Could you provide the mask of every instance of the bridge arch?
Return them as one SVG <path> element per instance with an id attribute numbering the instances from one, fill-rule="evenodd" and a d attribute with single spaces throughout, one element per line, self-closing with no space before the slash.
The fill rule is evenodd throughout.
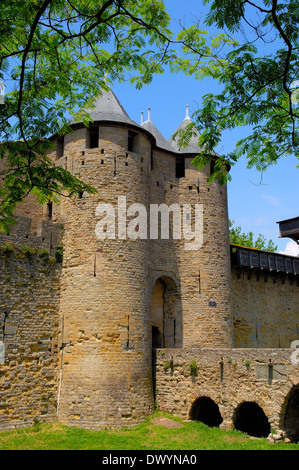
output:
<path id="1" fill-rule="evenodd" d="M 256 402 L 252 401 L 244 401 L 235 408 L 233 415 L 233 420 L 234 428 L 255 437 L 267 437 L 270 433 L 271 429 L 269 421 L 263 410 Z"/>
<path id="2" fill-rule="evenodd" d="M 206 396 L 201 396 L 196 399 L 193 403 L 190 410 L 190 419 L 193 420 L 202 422 L 207 425 L 211 427 L 219 427 L 223 420 L 218 406 L 210 397 Z"/>
<path id="3" fill-rule="evenodd" d="M 289 392 L 285 399 L 282 409 L 282 428 L 285 432 L 287 437 L 293 442 L 299 442 L 299 386 L 294 386 Z"/>

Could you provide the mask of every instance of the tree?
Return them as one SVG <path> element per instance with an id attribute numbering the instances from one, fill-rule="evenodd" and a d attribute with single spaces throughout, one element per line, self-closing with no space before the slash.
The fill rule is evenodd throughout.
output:
<path id="1" fill-rule="evenodd" d="M 275 164 L 282 155 L 294 154 L 298 158 L 298 82 L 299 77 L 298 36 L 299 5 L 295 0 L 280 3 L 276 0 L 259 0 L 258 4 L 250 0 L 203 0 L 205 4 L 212 3 L 205 22 L 208 27 L 220 28 L 219 34 L 213 38 L 197 24 L 183 29 L 175 39 L 169 28 L 170 19 L 161 0 L 54 0 L 2 1 L 0 13 L 0 81 L 13 80 L 13 87 L 5 97 L 5 105 L 0 104 L 0 231 L 7 231 L 14 222 L 13 214 L 16 206 L 30 193 L 34 193 L 41 203 L 62 195 L 70 197 L 75 193 L 94 190 L 63 169 L 54 165 L 46 156 L 52 144 L 48 137 L 55 133 L 64 134 L 69 131 L 67 116 L 78 115 L 89 126 L 90 118 L 81 109 L 92 104 L 92 100 L 104 87 L 116 80 L 124 80 L 129 72 L 131 83 L 138 87 L 151 82 L 154 73 L 163 73 L 165 66 L 169 66 L 172 72 L 182 71 L 200 78 L 208 77 L 217 81 L 224 89 L 218 93 L 210 93 L 203 97 L 202 107 L 195 114 L 194 121 L 179 138 L 179 144 L 186 145 L 196 126 L 201 133 L 199 148 L 205 148 L 194 160 L 195 167 L 205 166 L 211 159 L 211 151 L 218 147 L 224 131 L 240 126 L 250 126 L 252 130 L 248 137 L 237 142 L 235 150 L 231 153 L 218 155 L 210 181 L 217 177 L 221 184 L 229 180 L 229 166 L 235 164 L 242 155 L 246 155 L 249 167 L 255 167 L 262 172 L 270 165 Z M 230 36 L 238 35 L 238 41 Z M 256 14 L 256 20 L 250 20 Z"/>
<path id="2" fill-rule="evenodd" d="M 5 97 L 5 104 L 0 106 L 0 180 L 0 229 L 7 232 L 15 222 L 13 214 L 16 206 L 30 193 L 34 193 L 41 204 L 50 199 L 57 201 L 57 196 L 71 197 L 75 193 L 86 191 L 93 193 L 94 189 L 80 181 L 64 169 L 53 164 L 46 156 L 53 143 L 47 138 L 55 133 L 64 134 L 69 131 L 68 117 L 75 115 L 84 119 L 84 123 L 88 126 L 91 119 L 81 110 L 85 105 L 92 106 L 92 100 L 113 81 L 124 79 L 126 72 L 130 71 L 130 80 L 138 87 L 151 81 L 153 73 L 163 73 L 163 64 L 167 64 L 173 57 L 174 53 L 170 48 L 171 33 L 168 27 L 169 17 L 162 2 L 158 0 L 39 0 L 20 1 L 1 0 L 0 19 L 0 79 L 4 82 L 7 78 L 15 84 Z"/>
<path id="3" fill-rule="evenodd" d="M 278 245 L 275 245 L 271 238 L 268 242 L 265 237 L 260 233 L 255 241 L 254 239 L 254 235 L 251 231 L 247 233 L 242 232 L 242 228 L 240 226 L 234 227 L 233 226 L 235 222 L 233 221 L 229 221 L 229 235 L 230 243 L 234 245 L 238 245 L 267 251 L 276 252 L 278 248 Z"/>
<path id="4" fill-rule="evenodd" d="M 217 178 L 224 183 L 229 177 L 228 168 L 237 162 L 242 155 L 246 156 L 249 168 L 254 167 L 262 173 L 271 165 L 275 165 L 282 156 L 294 155 L 299 159 L 298 108 L 298 96 L 299 62 L 298 58 L 299 36 L 299 5 L 297 0 L 289 0 L 282 2 L 275 0 L 260 0 L 256 2 L 249 0 L 204 0 L 205 5 L 211 2 L 209 12 L 205 20 L 207 26 L 216 26 L 229 36 L 223 34 L 214 38 L 214 42 L 219 48 L 219 54 L 202 55 L 202 36 L 191 35 L 195 27 L 184 29 L 179 35 L 185 45 L 184 52 L 189 55 L 176 63 L 176 70 L 183 69 L 187 74 L 196 73 L 199 78 L 213 77 L 223 89 L 218 93 L 209 93 L 203 97 L 202 107 L 194 114 L 194 125 L 190 124 L 179 136 L 179 143 L 183 146 L 187 144 L 196 126 L 201 132 L 199 146 L 206 148 L 194 161 L 195 166 L 203 166 L 210 160 L 209 153 L 219 145 L 224 131 L 241 126 L 249 126 L 248 136 L 238 141 L 233 152 L 218 156 L 211 179 Z M 229 49 L 224 47 L 230 34 L 235 35 L 236 39 L 229 42 Z M 191 49 L 195 54 L 190 56 Z"/>

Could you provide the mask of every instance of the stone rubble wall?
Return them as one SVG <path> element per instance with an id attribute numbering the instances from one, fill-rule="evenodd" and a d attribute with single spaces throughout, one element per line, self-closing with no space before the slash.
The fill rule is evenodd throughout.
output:
<path id="1" fill-rule="evenodd" d="M 287 396 L 291 390 L 299 385 L 299 374 L 298 365 L 291 362 L 292 349 L 205 349 L 187 348 L 189 349 L 156 349 L 156 403 L 160 409 L 184 419 L 189 419 L 192 403 L 199 397 L 207 396 L 217 404 L 223 420 L 222 427 L 228 429 L 233 427 L 233 412 L 241 402 L 248 401 L 256 402 L 263 410 L 274 429 L 281 429 Z M 197 366 L 195 373 L 191 373 L 190 366 L 191 362 Z"/>
<path id="2" fill-rule="evenodd" d="M 0 340 L 4 346 L 4 354 L 1 358 L 0 369 L 0 429 L 5 430 L 31 425 L 35 422 L 44 421 L 52 421 L 56 415 L 58 387 L 58 345 L 57 340 L 59 295 L 61 264 L 48 257 L 39 257 L 37 253 L 25 255 L 15 248 L 14 252 L 6 253 L 1 252 L 0 261 L 0 306 Z"/>
<path id="3" fill-rule="evenodd" d="M 47 219 L 41 218 L 36 222 L 36 231 L 33 230 L 33 222 L 31 218 L 18 215 L 20 216 L 16 216 L 17 224 L 12 229 L 11 233 L 8 234 L 0 233 L 0 246 L 3 246 L 7 243 L 20 248 L 27 246 L 38 251 L 42 249 L 46 249 L 50 256 L 54 257 L 56 249 L 62 242 L 63 225 L 60 223 L 55 223 Z"/>

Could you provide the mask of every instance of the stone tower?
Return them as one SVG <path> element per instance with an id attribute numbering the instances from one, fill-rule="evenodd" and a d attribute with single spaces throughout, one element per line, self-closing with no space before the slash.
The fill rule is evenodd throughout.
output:
<path id="1" fill-rule="evenodd" d="M 230 265 L 226 189 L 215 182 L 209 185 L 205 182 L 210 170 L 196 171 L 190 163 L 198 151 L 195 139 L 184 149 L 179 150 L 174 139 L 166 141 L 149 118 L 139 125 L 131 120 L 113 93 L 108 91 L 98 98 L 91 112 L 93 123 L 88 129 L 81 123 L 70 122 L 74 132 L 57 141 L 55 160 L 61 165 L 98 190 L 97 195 L 81 194 L 75 198 L 67 198 L 53 211 L 53 218 L 64 223 L 64 254 L 60 306 L 61 327 L 58 414 L 60 421 L 69 425 L 97 429 L 104 427 L 123 427 L 140 422 L 154 410 L 154 390 L 152 364 L 152 347 L 232 347 L 230 307 Z M 198 219 L 203 236 L 197 249 L 186 249 L 187 240 L 183 231 L 181 237 L 177 236 L 177 226 L 196 222 L 195 205 L 199 208 Z M 169 214 L 169 236 L 162 238 L 159 229 L 163 228 Z M 140 217 L 142 210 L 147 214 L 147 227 L 141 226 Z M 191 121 L 187 114 L 180 127 Z M 161 207 L 166 210 L 162 218 Z"/>

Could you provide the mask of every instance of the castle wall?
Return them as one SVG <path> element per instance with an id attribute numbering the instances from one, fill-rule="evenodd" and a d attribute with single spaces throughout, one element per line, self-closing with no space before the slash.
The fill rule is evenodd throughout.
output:
<path id="1" fill-rule="evenodd" d="M 42 249 L 47 250 L 50 256 L 54 257 L 57 247 L 61 245 L 62 240 L 63 224 L 53 222 L 42 217 L 37 220 L 36 221 L 34 232 L 32 226 L 32 220 L 26 216 L 15 216 L 17 224 L 12 227 L 12 231 L 8 234 L 0 233 L 0 245 L 4 245 L 7 243 L 11 244 L 16 247 L 23 248 L 25 245 L 38 251 Z"/>
<path id="2" fill-rule="evenodd" d="M 57 342 L 58 324 L 59 284 L 61 265 L 48 257 L 40 257 L 38 253 L 25 255 L 21 250 L 14 247 L 14 251 L 8 251 L 1 246 L 0 251 L 0 306 L 0 336 L 1 346 L 4 342 L 4 364 L 1 355 L 0 372 L 0 430 L 6 430 L 31 425 L 36 421 L 52 421 L 56 416 L 56 411 L 58 388 L 58 346 Z"/>
<path id="3" fill-rule="evenodd" d="M 200 397 L 209 397 L 218 406 L 223 422 L 220 426 L 228 429 L 232 427 L 234 413 L 240 403 L 249 402 L 254 402 L 261 407 L 269 421 L 270 425 L 275 429 L 283 429 L 284 417 L 288 397 L 291 391 L 298 388 L 299 380 L 298 365 L 292 363 L 291 356 L 295 351 L 291 349 L 207 349 L 185 348 L 183 349 L 157 349 L 156 354 L 156 401 L 159 409 L 185 419 L 190 419 L 190 413 L 193 403 Z M 192 362 L 197 369 L 193 375 L 189 368 Z"/>
<path id="4" fill-rule="evenodd" d="M 14 215 L 18 218 L 25 218 L 27 222 L 26 223 L 26 229 L 23 222 L 23 229 L 25 229 L 27 237 L 31 235 L 36 235 L 37 233 L 40 221 L 43 217 L 44 210 L 43 205 L 37 203 L 36 195 L 28 194 L 23 200 L 22 202 L 17 205 L 15 211 Z M 0 159 L 0 184 L 2 178 L 1 173 L 7 169 L 7 162 L 6 158 L 2 158 L 4 159 Z"/>
<path id="5" fill-rule="evenodd" d="M 235 347 L 242 348 L 290 348 L 292 341 L 299 340 L 299 325 L 298 321 L 299 311 L 299 288 L 298 283 L 292 276 L 279 275 L 276 273 L 270 274 L 259 271 L 251 273 L 245 269 L 239 276 L 237 270 L 232 269 L 232 306 L 234 321 L 234 327 Z"/>
<path id="6" fill-rule="evenodd" d="M 227 188 L 214 181 L 208 185 L 209 167 L 199 171 L 192 166 L 192 157 L 185 158 L 184 175 L 176 175 L 176 155 L 156 148 L 146 131 L 131 133 L 126 125 L 101 123 L 98 128 L 98 146 L 92 149 L 88 128 L 78 128 L 64 138 L 64 144 L 48 154 L 51 159 L 97 190 L 97 195 L 84 193 L 61 199 L 60 205 L 40 207 L 30 196 L 18 209 L 18 225 L 9 236 L 0 235 L 0 245 L 10 242 L 1 252 L 2 274 L 0 280 L 2 303 L 0 329 L 5 345 L 6 361 L 0 368 L 0 425 L 4 429 L 31 423 L 34 418 L 50 420 L 56 416 L 67 425 L 95 429 L 135 425 L 154 411 L 155 398 L 159 408 L 187 419 L 195 398 L 208 395 L 218 405 L 226 427 L 231 426 L 233 412 L 242 401 L 257 401 L 273 425 L 279 426 L 287 394 L 299 384 L 298 370 L 290 361 L 290 350 L 272 348 L 289 348 L 292 341 L 298 338 L 298 286 L 289 278 L 268 274 L 266 278 L 231 269 L 227 205 Z M 170 214 L 170 236 L 164 239 L 159 229 L 157 239 L 152 238 L 151 210 L 154 204 L 179 208 L 179 222 Z M 41 256 L 40 250 L 46 248 L 51 258 L 61 242 L 63 226 L 63 270 L 47 256 Z M 147 214 L 146 236 L 138 222 L 143 208 Z M 157 350 L 157 367 L 152 367 L 152 346 L 165 348 Z M 189 222 L 198 244 L 188 238 L 185 229 Z M 185 221 L 183 209 L 186 204 L 191 209 Z M 196 365 L 195 374 L 189 373 L 192 360 Z M 175 236 L 178 225 L 181 229 L 180 237 Z M 119 220 L 122 209 L 126 219 Z M 26 246 L 35 248 L 35 255 L 29 250 Z"/>

